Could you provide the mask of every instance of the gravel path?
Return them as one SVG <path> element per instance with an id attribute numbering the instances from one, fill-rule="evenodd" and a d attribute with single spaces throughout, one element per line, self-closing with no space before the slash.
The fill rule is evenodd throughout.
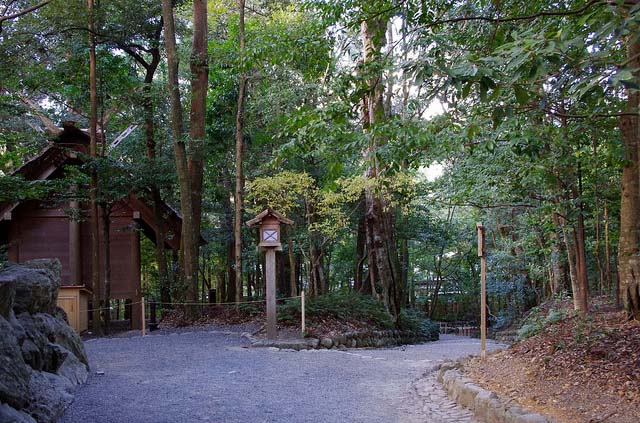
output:
<path id="1" fill-rule="evenodd" d="M 247 340 L 236 332 L 211 330 L 124 338 L 106 338 L 90 340 L 86 344 L 93 371 L 88 383 L 76 393 L 76 399 L 61 419 L 60 423 L 109 422 L 166 423 L 215 422 L 427 422 L 473 422 L 469 415 L 447 400 L 432 377 L 432 368 L 443 360 L 479 352 L 479 340 L 445 335 L 439 342 L 383 349 L 313 350 L 299 352 L 269 348 L 250 348 Z"/>

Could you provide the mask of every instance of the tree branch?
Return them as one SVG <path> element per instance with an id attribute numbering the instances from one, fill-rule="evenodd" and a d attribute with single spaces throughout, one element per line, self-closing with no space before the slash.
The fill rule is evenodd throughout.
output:
<path id="1" fill-rule="evenodd" d="M 448 204 L 448 206 L 465 207 L 472 207 L 480 209 L 505 208 L 533 208 L 537 207 L 536 205 L 524 203 L 508 204 L 480 204 L 475 202 L 467 201 L 469 202 L 458 203 L 454 203 Z"/>
<path id="2" fill-rule="evenodd" d="M 17 94 L 17 95 L 21 102 L 30 108 L 33 112 L 40 120 L 49 132 L 53 135 L 57 135 L 62 131 L 53 122 L 49 117 L 45 115 L 41 108 L 34 102 L 32 100 L 21 94 Z"/>
<path id="3" fill-rule="evenodd" d="M 586 114 L 569 114 L 557 111 L 546 107 L 543 111 L 548 114 L 559 118 L 566 119 L 584 119 L 603 118 L 607 118 L 627 116 L 638 116 L 638 113 L 627 112 L 613 113 L 608 114 L 604 113 Z"/>
<path id="4" fill-rule="evenodd" d="M 476 16 L 460 17 L 447 19 L 437 20 L 425 25 L 425 27 L 429 27 L 449 23 L 453 23 L 469 21 L 483 21 L 495 23 L 513 22 L 517 21 L 534 20 L 541 17 L 558 16 L 567 16 L 579 14 L 584 12 L 593 6 L 597 6 L 609 4 L 610 2 L 606 0 L 590 0 L 588 3 L 576 9 L 549 11 L 543 11 L 528 15 L 515 16 L 509 17 L 499 18 L 488 16 Z"/>
<path id="5" fill-rule="evenodd" d="M 45 0 L 35 5 L 23 10 L 10 15 L 0 16 L 0 33 L 2 33 L 2 23 L 9 20 L 12 20 L 35 11 L 48 4 L 54 0 Z"/>

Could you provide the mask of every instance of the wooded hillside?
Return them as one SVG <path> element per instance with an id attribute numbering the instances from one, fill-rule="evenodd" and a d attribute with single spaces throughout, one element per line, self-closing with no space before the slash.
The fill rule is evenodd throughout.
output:
<path id="1" fill-rule="evenodd" d="M 593 294 L 603 294 L 634 318 L 640 318 L 640 166 L 638 109 L 640 82 L 639 4 L 636 0 L 498 1 L 353 1 L 164 0 L 56 1 L 14 0 L 0 3 L 0 203 L 37 199 L 54 202 L 76 185 L 80 201 L 93 206 L 92 238 L 108 239 L 111 205 L 132 190 L 144 193 L 160 223 L 164 201 L 182 212 L 181 252 L 172 255 L 162 247 L 172 234 L 159 229 L 142 246 L 143 291 L 162 303 L 213 301 L 232 304 L 265 297 L 264 263 L 254 231 L 243 224 L 268 206 L 295 222 L 284 230 L 283 251 L 277 255 L 277 291 L 281 298 L 355 291 L 378 298 L 396 322 L 403 308 L 415 308 L 438 320 L 477 322 L 479 311 L 479 271 L 475 224 L 482 221 L 487 229 L 489 313 L 493 327 L 505 327 L 548 298 L 572 297 L 575 310 L 586 315 Z M 66 121 L 74 121 L 91 136 L 91 153 L 81 168 L 62 181 L 24 181 L 11 173 L 41 150 Z M 101 279 L 96 270 L 92 303 L 110 306 L 109 271 Z M 94 315 L 95 331 L 108 322 L 108 315 Z"/>

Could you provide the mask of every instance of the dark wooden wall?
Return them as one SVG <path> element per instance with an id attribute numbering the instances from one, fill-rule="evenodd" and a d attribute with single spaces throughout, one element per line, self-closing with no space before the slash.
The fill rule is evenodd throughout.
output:
<path id="1" fill-rule="evenodd" d="M 58 258 L 62 265 L 62 285 L 78 284 L 70 279 L 70 263 L 69 230 L 70 220 L 64 212 L 66 205 L 55 208 L 48 208 L 37 202 L 25 202 L 12 211 L 12 219 L 9 223 L 9 259 L 18 262 L 39 258 Z M 115 206 L 111 218 L 110 238 L 111 244 L 111 297 L 115 299 L 137 299 L 140 295 L 140 258 L 139 235 L 134 218 L 134 211 L 123 202 Z M 89 288 L 91 279 L 91 240 L 88 220 L 80 223 L 81 241 L 81 283 Z M 104 247 L 101 239 L 101 282 L 104 274 Z"/>

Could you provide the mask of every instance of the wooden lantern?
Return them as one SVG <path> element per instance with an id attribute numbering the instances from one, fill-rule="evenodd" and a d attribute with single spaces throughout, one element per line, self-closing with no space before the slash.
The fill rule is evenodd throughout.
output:
<path id="1" fill-rule="evenodd" d="M 282 251 L 281 236 L 281 224 L 286 224 L 290 225 L 294 222 L 268 208 L 246 223 L 249 227 L 259 226 L 260 230 L 260 241 L 258 245 L 265 251 L 265 274 L 266 296 L 266 318 L 267 338 L 272 340 L 277 338 L 276 294 L 276 251 Z"/>
<path id="2" fill-rule="evenodd" d="M 282 250 L 281 237 L 281 224 L 291 225 L 294 222 L 269 208 L 268 208 L 246 223 L 249 227 L 259 226 L 260 234 L 260 241 L 258 245 L 261 249 L 275 248 L 277 252 Z"/>

